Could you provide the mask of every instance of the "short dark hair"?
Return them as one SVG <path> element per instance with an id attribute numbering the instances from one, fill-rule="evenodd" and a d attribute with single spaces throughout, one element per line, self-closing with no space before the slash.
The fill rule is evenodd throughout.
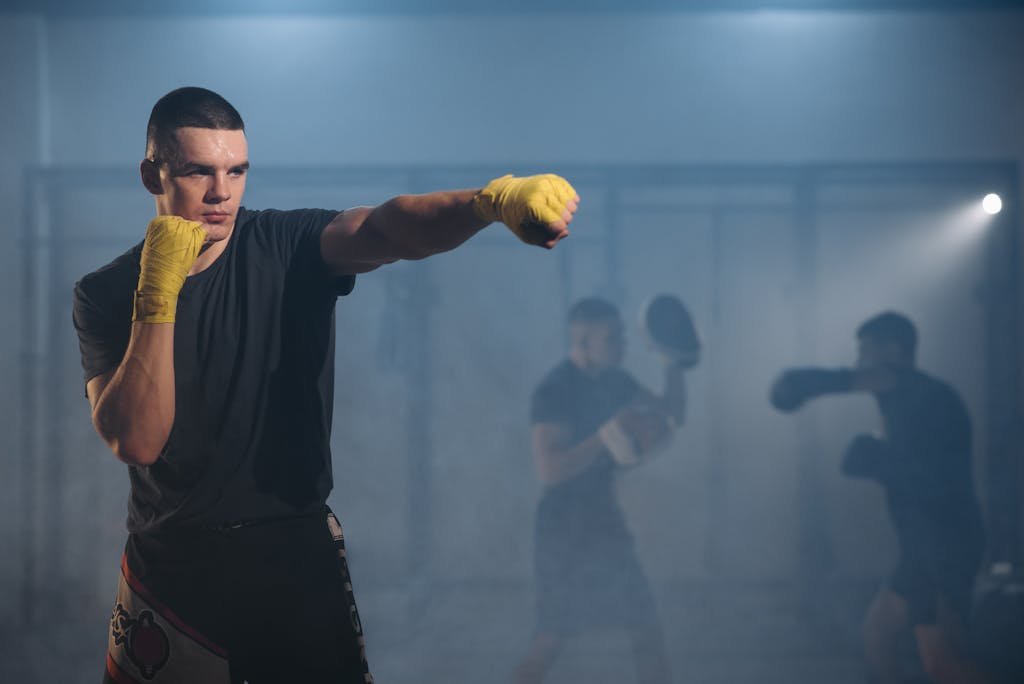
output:
<path id="1" fill-rule="evenodd" d="M 192 127 L 222 130 L 244 130 L 244 123 L 239 113 L 225 98 L 210 90 L 198 87 L 182 87 L 168 93 L 159 99 L 153 107 L 147 126 L 146 158 L 159 163 L 170 163 L 178 161 L 179 149 L 175 133 L 178 128 Z"/>
<path id="2" fill-rule="evenodd" d="M 856 333 L 858 339 L 866 338 L 882 343 L 897 343 L 911 360 L 916 352 L 918 336 L 916 327 L 907 316 L 893 311 L 887 311 L 872 317 L 861 324 Z"/>
<path id="3" fill-rule="evenodd" d="M 619 309 L 607 300 L 597 297 L 589 297 L 576 301 L 569 310 L 567 318 L 569 323 L 586 323 L 620 318 Z"/>

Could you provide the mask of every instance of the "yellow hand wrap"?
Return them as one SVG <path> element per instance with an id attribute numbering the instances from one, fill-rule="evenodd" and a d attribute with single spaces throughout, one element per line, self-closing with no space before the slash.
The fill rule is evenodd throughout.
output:
<path id="1" fill-rule="evenodd" d="M 195 261 L 206 238 L 206 233 L 201 223 L 174 216 L 158 216 L 149 223 L 142 250 L 140 263 L 141 269 L 134 302 L 133 320 L 146 323 L 166 323 L 175 321 L 177 298 L 189 271 Z"/>
<path id="2" fill-rule="evenodd" d="M 554 174 L 544 174 L 517 178 L 510 174 L 493 180 L 473 197 L 473 209 L 477 217 L 488 222 L 500 221 L 510 228 L 522 241 L 534 244 L 538 224 L 545 227 L 562 219 L 562 214 L 568 202 L 576 198 L 578 194 L 565 179 Z"/>

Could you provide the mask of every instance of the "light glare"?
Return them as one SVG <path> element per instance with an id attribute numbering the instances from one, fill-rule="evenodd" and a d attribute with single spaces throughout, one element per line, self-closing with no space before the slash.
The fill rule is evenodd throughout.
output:
<path id="1" fill-rule="evenodd" d="M 999 195 L 994 193 L 989 193 L 982 199 L 982 207 L 987 214 L 994 215 L 1000 212 L 1002 208 L 1002 201 Z"/>

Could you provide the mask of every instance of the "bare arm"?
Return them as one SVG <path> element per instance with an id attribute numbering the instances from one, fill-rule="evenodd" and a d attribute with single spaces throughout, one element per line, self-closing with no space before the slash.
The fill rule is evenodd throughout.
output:
<path id="1" fill-rule="evenodd" d="M 367 272 L 385 264 L 405 259 L 420 259 L 456 248 L 493 221 L 501 220 L 524 242 L 550 249 L 569 233 L 567 228 L 578 205 L 579 198 L 564 179 L 549 174 L 518 179 L 509 176 L 494 180 L 483 189 L 453 190 L 416 195 L 399 195 L 376 207 L 360 207 L 340 213 L 325 229 L 321 237 L 321 253 L 324 261 L 335 275 L 347 275 Z"/>
<path id="2" fill-rule="evenodd" d="M 570 427 L 560 423 L 539 423 L 534 425 L 532 433 L 532 442 L 535 465 L 541 482 L 546 485 L 553 485 L 571 479 L 591 466 L 606 450 L 603 443 L 596 433 L 570 447 L 571 433 Z"/>
<path id="3" fill-rule="evenodd" d="M 401 259 L 419 259 L 455 248 L 484 228 L 488 224 L 474 215 L 472 207 L 473 190 L 460 190 L 417 195 L 404 195 L 396 197 L 374 208 L 358 207 L 339 214 L 324 230 L 321 239 L 321 254 L 332 271 L 338 275 L 362 273 Z"/>
<path id="4" fill-rule="evenodd" d="M 887 366 L 876 366 L 868 368 L 856 368 L 852 370 L 850 390 L 854 392 L 864 392 L 875 393 L 888 391 L 892 389 L 898 384 L 899 376 L 897 372 Z"/>
<path id="5" fill-rule="evenodd" d="M 157 460 L 167 440 L 174 420 L 175 400 L 173 357 L 173 323 L 151 324 L 135 322 L 133 326 L 128 348 L 121 363 L 114 371 L 92 378 L 87 385 L 87 393 L 92 409 L 92 422 L 97 432 L 120 460 L 130 465 L 149 465 Z"/>
<path id="6" fill-rule="evenodd" d="M 662 394 L 659 398 L 664 409 L 672 419 L 675 427 L 681 427 L 685 421 L 686 413 L 686 395 L 685 372 L 683 365 L 675 363 L 670 363 L 665 366 L 664 388 Z"/>

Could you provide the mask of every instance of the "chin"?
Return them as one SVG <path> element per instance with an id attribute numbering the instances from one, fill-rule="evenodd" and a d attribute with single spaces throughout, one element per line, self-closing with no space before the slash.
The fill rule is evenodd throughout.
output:
<path id="1" fill-rule="evenodd" d="M 231 233 L 233 229 L 234 223 L 229 224 L 203 224 L 207 232 L 207 240 L 210 242 L 217 242 L 226 239 Z"/>

